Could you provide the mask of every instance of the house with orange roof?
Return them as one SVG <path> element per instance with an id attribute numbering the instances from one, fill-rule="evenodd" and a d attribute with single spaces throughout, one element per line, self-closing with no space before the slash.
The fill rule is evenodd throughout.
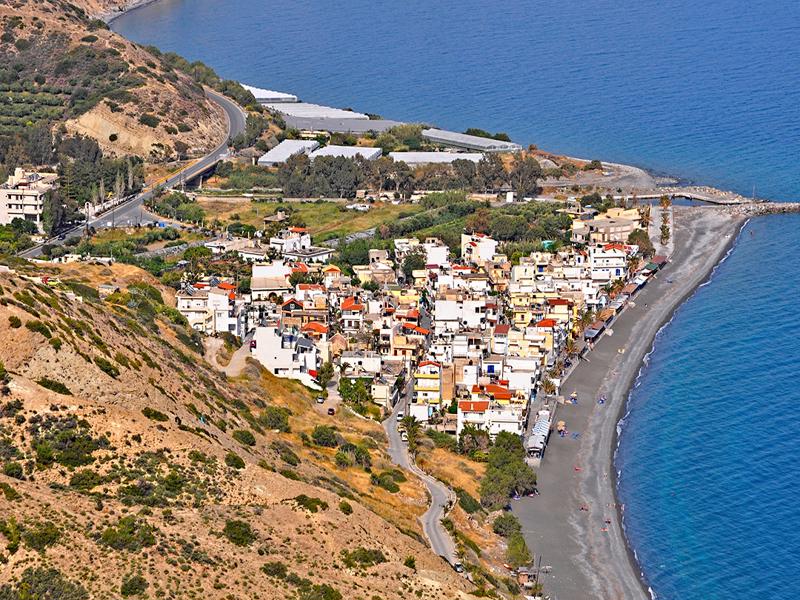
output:
<path id="1" fill-rule="evenodd" d="M 341 316 L 340 321 L 343 332 L 353 334 L 361 331 L 364 324 L 364 319 L 366 312 L 366 306 L 355 296 L 348 296 L 342 301 L 340 306 Z"/>

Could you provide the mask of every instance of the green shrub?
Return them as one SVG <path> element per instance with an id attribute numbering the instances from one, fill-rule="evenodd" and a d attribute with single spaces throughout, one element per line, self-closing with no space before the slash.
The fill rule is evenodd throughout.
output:
<path id="1" fill-rule="evenodd" d="M 288 418 L 291 413 L 288 409 L 281 407 L 267 406 L 257 419 L 258 423 L 267 429 L 288 433 L 290 429 Z"/>
<path id="2" fill-rule="evenodd" d="M 414 556 L 407 556 L 404 561 L 404 566 L 413 570 L 416 571 L 416 561 Z"/>
<path id="3" fill-rule="evenodd" d="M 4 496 L 6 500 L 11 501 L 15 501 L 21 498 L 21 495 L 9 484 L 4 482 L 0 482 L 0 491 L 2 491 Z"/>
<path id="4" fill-rule="evenodd" d="M 94 359 L 95 364 L 104 372 L 113 378 L 116 378 L 119 374 L 119 370 L 111 362 L 104 358 L 100 356 L 95 356 Z"/>
<path id="5" fill-rule="evenodd" d="M 239 470 L 245 468 L 245 463 L 243 459 L 236 453 L 231 451 L 226 454 L 225 460 L 225 464 L 232 468 Z"/>
<path id="6" fill-rule="evenodd" d="M 270 447 L 277 452 L 283 461 L 292 466 L 298 466 L 300 463 L 300 459 L 296 453 L 285 443 L 274 441 Z"/>
<path id="7" fill-rule="evenodd" d="M 46 338 L 51 338 L 52 334 L 50 328 L 43 322 L 39 320 L 34 319 L 26 322 L 25 325 L 26 328 L 33 332 L 39 333 Z"/>
<path id="8" fill-rule="evenodd" d="M 283 476 L 288 479 L 298 481 L 303 480 L 298 473 L 291 469 L 285 468 L 279 470 L 279 474 Z"/>
<path id="9" fill-rule="evenodd" d="M 454 488 L 458 499 L 458 502 L 462 509 L 469 514 L 473 514 L 482 510 L 482 507 L 479 501 L 472 496 L 466 491 L 461 488 Z"/>
<path id="10" fill-rule="evenodd" d="M 139 595 L 143 594 L 146 590 L 149 584 L 141 575 L 127 575 L 123 577 L 120 589 L 120 593 L 124 597 Z"/>
<path id="11" fill-rule="evenodd" d="M 255 446 L 256 440 L 252 432 L 248 430 L 235 430 L 232 434 L 233 438 L 240 443 L 246 446 Z"/>
<path id="12" fill-rule="evenodd" d="M 45 521 L 36 523 L 30 527 L 26 527 L 22 535 L 22 539 L 28 547 L 39 552 L 43 552 L 47 547 L 55 544 L 59 540 L 60 534 L 60 530 L 51 521 Z"/>
<path id="13" fill-rule="evenodd" d="M 21 321 L 18 316 L 12 315 L 8 317 L 8 318 L 11 328 L 16 328 L 14 329 L 21 327 Z"/>
<path id="14" fill-rule="evenodd" d="M 371 484 L 382 488 L 392 493 L 396 493 L 400 491 L 400 488 L 390 474 L 384 473 L 379 475 L 373 474 L 371 475 L 370 480 Z"/>
<path id="15" fill-rule="evenodd" d="M 248 546 L 256 540 L 256 536 L 251 527 L 247 522 L 239 520 L 227 520 L 223 532 L 226 538 L 232 543 L 238 546 Z"/>
<path id="16" fill-rule="evenodd" d="M 352 514 L 353 510 L 353 509 L 350 503 L 345 500 L 341 500 L 339 504 L 339 509 L 343 514 L 348 515 Z"/>
<path id="17" fill-rule="evenodd" d="M 21 480 L 24 478 L 22 465 L 20 463 L 13 461 L 6 463 L 3 468 L 3 472 L 6 476 Z"/>
<path id="18" fill-rule="evenodd" d="M 66 385 L 58 381 L 53 380 L 45 377 L 37 380 L 37 384 L 43 387 L 59 394 L 64 395 L 71 396 L 72 394 Z"/>
<path id="19" fill-rule="evenodd" d="M 285 579 L 288 573 L 288 569 L 286 565 L 282 562 L 278 561 L 271 561 L 273 562 L 268 562 L 261 566 L 261 571 L 268 576 L 273 577 L 280 579 Z"/>
<path id="20" fill-rule="evenodd" d="M 56 337 L 52 337 L 49 342 L 56 352 L 58 352 L 59 351 L 63 344 L 60 338 Z"/>
<path id="21" fill-rule="evenodd" d="M 328 503 L 317 497 L 312 497 L 302 494 L 295 497 L 294 500 L 298 507 L 302 508 L 312 513 L 317 513 L 320 509 L 324 511 L 328 509 Z"/>
<path id="22" fill-rule="evenodd" d="M 332 427 L 324 425 L 319 425 L 314 428 L 311 437 L 317 445 L 325 447 L 334 447 L 338 446 L 338 439 L 335 431 Z"/>
<path id="23" fill-rule="evenodd" d="M 342 550 L 341 553 L 343 563 L 349 568 L 355 568 L 357 567 L 364 568 L 387 562 L 383 552 L 379 550 L 367 549 L 360 546 L 352 551 Z"/>
<path id="24" fill-rule="evenodd" d="M 95 472 L 89 469 L 84 469 L 75 472 L 70 479 L 70 487 L 80 490 L 86 491 L 90 490 L 103 482 L 103 478 Z"/>
<path id="25" fill-rule="evenodd" d="M 143 548 L 155 545 L 155 537 L 153 527 L 146 522 L 130 515 L 120 519 L 116 527 L 112 526 L 107 527 L 102 533 L 100 538 L 100 542 L 105 545 L 117 550 L 124 550 L 132 552 L 137 552 Z"/>
<path id="26" fill-rule="evenodd" d="M 89 596 L 85 589 L 78 583 L 74 583 L 66 579 L 57 569 L 40 567 L 28 567 L 16 583 L 0 585 L 0 598 L 11 600 L 36 599 L 41 600 L 87 600 Z"/>
<path id="27" fill-rule="evenodd" d="M 139 118 L 139 122 L 151 128 L 154 128 L 158 126 L 160 122 L 159 118 L 149 113 L 143 113 Z"/>
<path id="28" fill-rule="evenodd" d="M 155 409 L 149 407 L 146 407 L 142 410 L 142 414 L 149 419 L 160 422 L 165 422 L 169 420 L 168 416 L 162 412 Z"/>
<path id="29" fill-rule="evenodd" d="M 514 534 L 521 532 L 521 525 L 516 516 L 510 513 L 503 513 L 494 520 L 492 525 L 493 531 L 497 534 L 507 538 Z"/>

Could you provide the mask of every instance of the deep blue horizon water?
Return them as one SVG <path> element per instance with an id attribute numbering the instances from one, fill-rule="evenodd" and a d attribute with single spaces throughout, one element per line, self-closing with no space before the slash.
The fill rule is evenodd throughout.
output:
<path id="1" fill-rule="evenodd" d="M 224 77 L 300 95 L 301 99 L 380 114 L 388 118 L 423 121 L 462 131 L 470 126 L 509 133 L 515 141 L 570 155 L 624 162 L 737 191 L 773 199 L 798 199 L 800 172 L 800 79 L 795 72 L 800 60 L 800 3 L 790 0 L 755 3 L 738 0 L 672 0 L 549 2 L 530 0 L 496 3 L 468 0 L 381 2 L 365 0 L 331 3 L 309 0 L 162 0 L 114 20 L 111 27 L 133 40 L 211 64 Z"/>
<path id="2" fill-rule="evenodd" d="M 509 133 L 515 141 L 571 155 L 630 163 L 707 184 L 774 199 L 800 200 L 800 2 L 785 0 L 762 3 L 721 0 L 542 2 L 487 3 L 474 0 L 330 3 L 308 0 L 162 0 L 115 20 L 113 28 L 129 38 L 208 63 L 224 77 L 300 95 L 302 99 L 460 130 L 471 126 Z M 780 600 L 797 598 L 800 580 L 794 557 L 800 553 L 799 471 L 793 463 L 800 450 L 795 423 L 800 416 L 800 394 L 796 378 L 800 359 L 797 266 L 792 252 L 800 243 L 800 215 L 754 218 L 712 280 L 683 305 L 660 335 L 632 396 L 617 458 L 627 531 L 647 579 L 660 599 L 704 600 L 746 595 Z"/>

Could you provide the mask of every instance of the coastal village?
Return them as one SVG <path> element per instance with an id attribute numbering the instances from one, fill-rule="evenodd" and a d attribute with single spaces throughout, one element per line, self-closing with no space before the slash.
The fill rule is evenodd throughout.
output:
<path id="1" fill-rule="evenodd" d="M 316 396 L 317 410 L 332 419 L 341 410 L 383 422 L 389 441 L 412 466 L 417 438 L 425 432 L 481 457 L 503 436 L 519 440 L 531 476 L 501 492 L 500 506 L 517 497 L 540 494 L 533 473 L 546 458 L 551 437 L 578 436 L 570 431 L 570 406 L 579 400 L 562 382 L 604 335 L 612 335 L 616 318 L 634 303 L 638 292 L 667 264 L 670 247 L 671 201 L 664 195 L 658 203 L 589 193 L 594 186 L 579 188 L 585 195 L 521 196 L 509 185 L 487 194 L 476 195 L 484 217 L 512 206 L 544 203 L 562 228 L 558 239 L 542 240 L 520 252 L 512 238 L 497 239 L 475 218 L 446 242 L 435 235 L 396 237 L 363 253 L 363 262 L 341 261 L 342 248 L 355 238 L 339 240 L 339 246 L 315 238 L 308 223 L 297 224 L 291 205 L 264 213 L 263 227 L 197 238 L 190 246 L 178 244 L 175 305 L 178 317 L 203 339 L 210 362 L 217 365 L 218 339 L 236 350 L 219 369 L 234 377 L 253 359 L 276 377 L 299 381 Z M 292 102 L 271 106 L 300 129 L 297 139 L 285 139 L 261 155 L 231 154 L 233 161 L 253 160 L 260 169 L 273 172 L 300 157 L 312 163 L 317 160 L 375 161 L 383 156 L 380 148 L 326 144 L 337 129 L 365 121 L 349 111 Z M 522 148 L 513 142 L 426 128 L 420 132 L 430 147 L 424 151 L 392 151 L 389 159 L 418 169 L 511 160 Z M 18 214 L 41 230 L 43 196 L 59 182 L 45 174 L 18 169 L 3 188 L 8 223 Z M 459 199 L 446 190 L 410 189 L 404 195 L 366 188 L 342 203 L 344 211 L 368 213 L 379 205 L 445 205 Z M 535 596 L 541 593 L 542 564 L 526 549 L 510 568 L 520 586 Z M 434 550 L 461 572 L 464 568 L 452 542 L 435 534 L 453 503 L 451 499 L 424 528 Z M 43 264 L 114 263 L 115 257 L 67 251 L 34 260 Z M 98 286 L 99 297 L 115 301 L 123 289 L 112 279 Z M 155 228 L 187 228 L 178 218 L 162 218 Z M 268 106 L 263 90 L 249 88 Z M 602 165 L 583 163 L 584 170 L 603 169 Z"/>
<path id="2" fill-rule="evenodd" d="M 636 377 L 661 328 L 679 304 L 707 280 L 750 216 L 800 211 L 800 204 L 772 202 L 658 175 L 628 165 L 561 155 L 473 126 L 457 132 L 429 122 L 405 122 L 225 79 L 206 64 L 124 39 L 105 20 L 147 1 L 97 0 L 13 2 L 0 10 L 0 89 L 0 410 L 0 597 L 266 598 L 383 600 L 487 597 L 530 600 L 646 597 L 650 590 L 624 533 L 625 496 L 617 493 L 616 449 Z"/>

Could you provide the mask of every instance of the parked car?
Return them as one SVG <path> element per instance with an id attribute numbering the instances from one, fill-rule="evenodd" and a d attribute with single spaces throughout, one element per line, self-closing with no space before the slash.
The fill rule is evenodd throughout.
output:
<path id="1" fill-rule="evenodd" d="M 452 565 L 454 570 L 458 573 L 462 573 L 464 572 L 464 568 L 461 562 L 454 562 Z"/>
<path id="2" fill-rule="evenodd" d="M 325 398 L 323 396 L 319 396 L 316 398 L 316 402 L 320 404 L 322 404 L 325 402 Z"/>
<path id="3" fill-rule="evenodd" d="M 401 440 L 404 442 L 408 442 L 408 436 L 406 431 L 402 431 L 401 434 Z"/>
<path id="4" fill-rule="evenodd" d="M 332 407 L 331 407 L 327 409 L 327 413 L 330 417 L 331 416 L 335 415 L 335 409 Z"/>
<path id="5" fill-rule="evenodd" d="M 396 418 L 398 421 L 404 418 L 404 411 L 401 410 L 397 412 L 397 414 Z"/>

